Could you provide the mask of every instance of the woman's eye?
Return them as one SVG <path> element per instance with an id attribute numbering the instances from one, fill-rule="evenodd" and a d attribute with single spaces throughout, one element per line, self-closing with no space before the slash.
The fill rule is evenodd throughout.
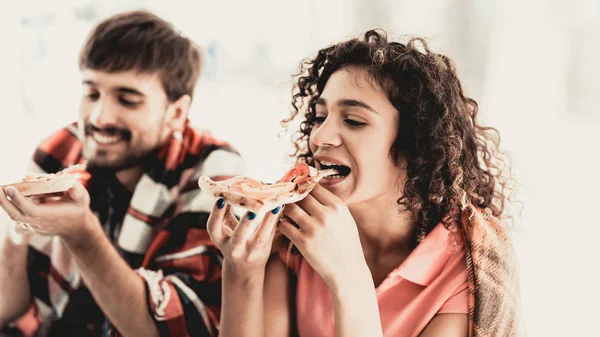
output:
<path id="1" fill-rule="evenodd" d="M 365 123 L 350 119 L 345 119 L 345 122 L 348 126 L 353 127 L 361 127 L 366 125 L 366 123 Z"/>
<path id="2" fill-rule="evenodd" d="M 315 124 L 322 124 L 324 122 L 326 118 L 323 116 L 316 116 L 314 120 Z"/>

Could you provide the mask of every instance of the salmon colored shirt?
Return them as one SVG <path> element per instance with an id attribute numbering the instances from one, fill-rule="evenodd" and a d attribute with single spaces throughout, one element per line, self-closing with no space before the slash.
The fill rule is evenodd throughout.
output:
<path id="1" fill-rule="evenodd" d="M 402 264 L 392 271 L 376 290 L 383 331 L 385 337 L 418 336 L 436 314 L 449 313 L 468 314 L 467 272 L 464 247 L 452 249 L 455 236 L 440 223 L 432 231 L 413 251 Z M 296 303 L 298 332 L 300 337 L 316 337 L 335 336 L 333 298 L 329 289 L 322 279 L 298 253 L 289 259 L 289 266 L 297 274 Z"/>

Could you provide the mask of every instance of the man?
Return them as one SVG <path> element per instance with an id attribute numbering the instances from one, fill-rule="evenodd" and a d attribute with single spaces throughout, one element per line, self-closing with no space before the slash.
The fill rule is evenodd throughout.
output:
<path id="1" fill-rule="evenodd" d="M 239 154 L 226 143 L 218 141 L 193 129 L 187 118 L 201 63 L 199 49 L 188 39 L 176 32 L 170 24 L 148 12 L 136 11 L 113 16 L 95 27 L 81 51 L 80 60 L 83 91 L 79 121 L 50 136 L 38 147 L 33 156 L 33 168 L 41 172 L 54 173 L 68 166 L 86 161 L 91 178 L 84 186 L 78 184 L 59 200 L 34 200 L 24 197 L 13 188 L 0 189 L 0 205 L 17 225 L 24 222 L 36 231 L 27 245 L 17 245 L 10 240 L 6 224 L 0 228 L 0 328 L 13 325 L 27 311 L 28 322 L 38 322 L 38 334 L 48 336 L 216 336 L 220 311 L 220 278 L 221 256 L 211 243 L 204 226 L 215 198 L 198 189 L 197 180 L 200 174 L 222 179 L 245 173 L 244 164 Z"/>

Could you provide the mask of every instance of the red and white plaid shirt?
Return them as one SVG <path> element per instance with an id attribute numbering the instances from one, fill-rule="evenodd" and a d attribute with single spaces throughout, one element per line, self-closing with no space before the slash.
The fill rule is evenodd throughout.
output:
<path id="1" fill-rule="evenodd" d="M 91 178 L 86 186 L 90 192 L 92 209 L 103 223 L 105 231 L 124 260 L 147 282 L 148 308 L 162 336 L 214 336 L 218 335 L 221 297 L 221 276 L 222 256 L 212 243 L 205 228 L 209 213 L 215 200 L 213 196 L 199 189 L 197 182 L 200 175 L 207 175 L 217 180 L 245 174 L 245 166 L 241 157 L 232 147 L 194 129 L 188 124 L 181 139 L 172 138 L 150 158 L 143 175 L 132 194 L 108 185 L 104 175 L 90 171 Z M 34 302 L 32 311 L 41 330 L 47 330 L 45 336 L 115 336 L 119 335 L 96 304 L 82 282 L 69 252 L 56 237 L 35 236 L 30 244 L 28 263 L 29 281 Z M 82 143 L 76 124 L 71 124 L 46 139 L 38 146 L 33 157 L 32 169 L 44 173 L 53 173 L 82 161 Z"/>

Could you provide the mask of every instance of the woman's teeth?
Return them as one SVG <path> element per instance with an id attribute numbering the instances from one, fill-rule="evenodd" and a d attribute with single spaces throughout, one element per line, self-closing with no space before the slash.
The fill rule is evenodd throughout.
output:
<path id="1" fill-rule="evenodd" d="M 323 161 L 319 161 L 320 164 L 326 166 L 332 166 L 336 165 L 340 166 L 338 164 L 330 163 L 332 162 Z"/>
<path id="2" fill-rule="evenodd" d="M 343 178 L 346 176 L 338 175 L 330 175 L 332 176 L 327 176 L 322 179 L 338 179 Z"/>
<path id="3" fill-rule="evenodd" d="M 338 174 L 331 176 L 327 177 L 330 179 L 341 178 L 343 178 L 349 175 L 351 171 L 351 169 L 347 166 L 339 164 L 332 163 L 327 161 L 318 161 L 321 170 L 326 169 L 332 169 L 336 170 Z"/>

